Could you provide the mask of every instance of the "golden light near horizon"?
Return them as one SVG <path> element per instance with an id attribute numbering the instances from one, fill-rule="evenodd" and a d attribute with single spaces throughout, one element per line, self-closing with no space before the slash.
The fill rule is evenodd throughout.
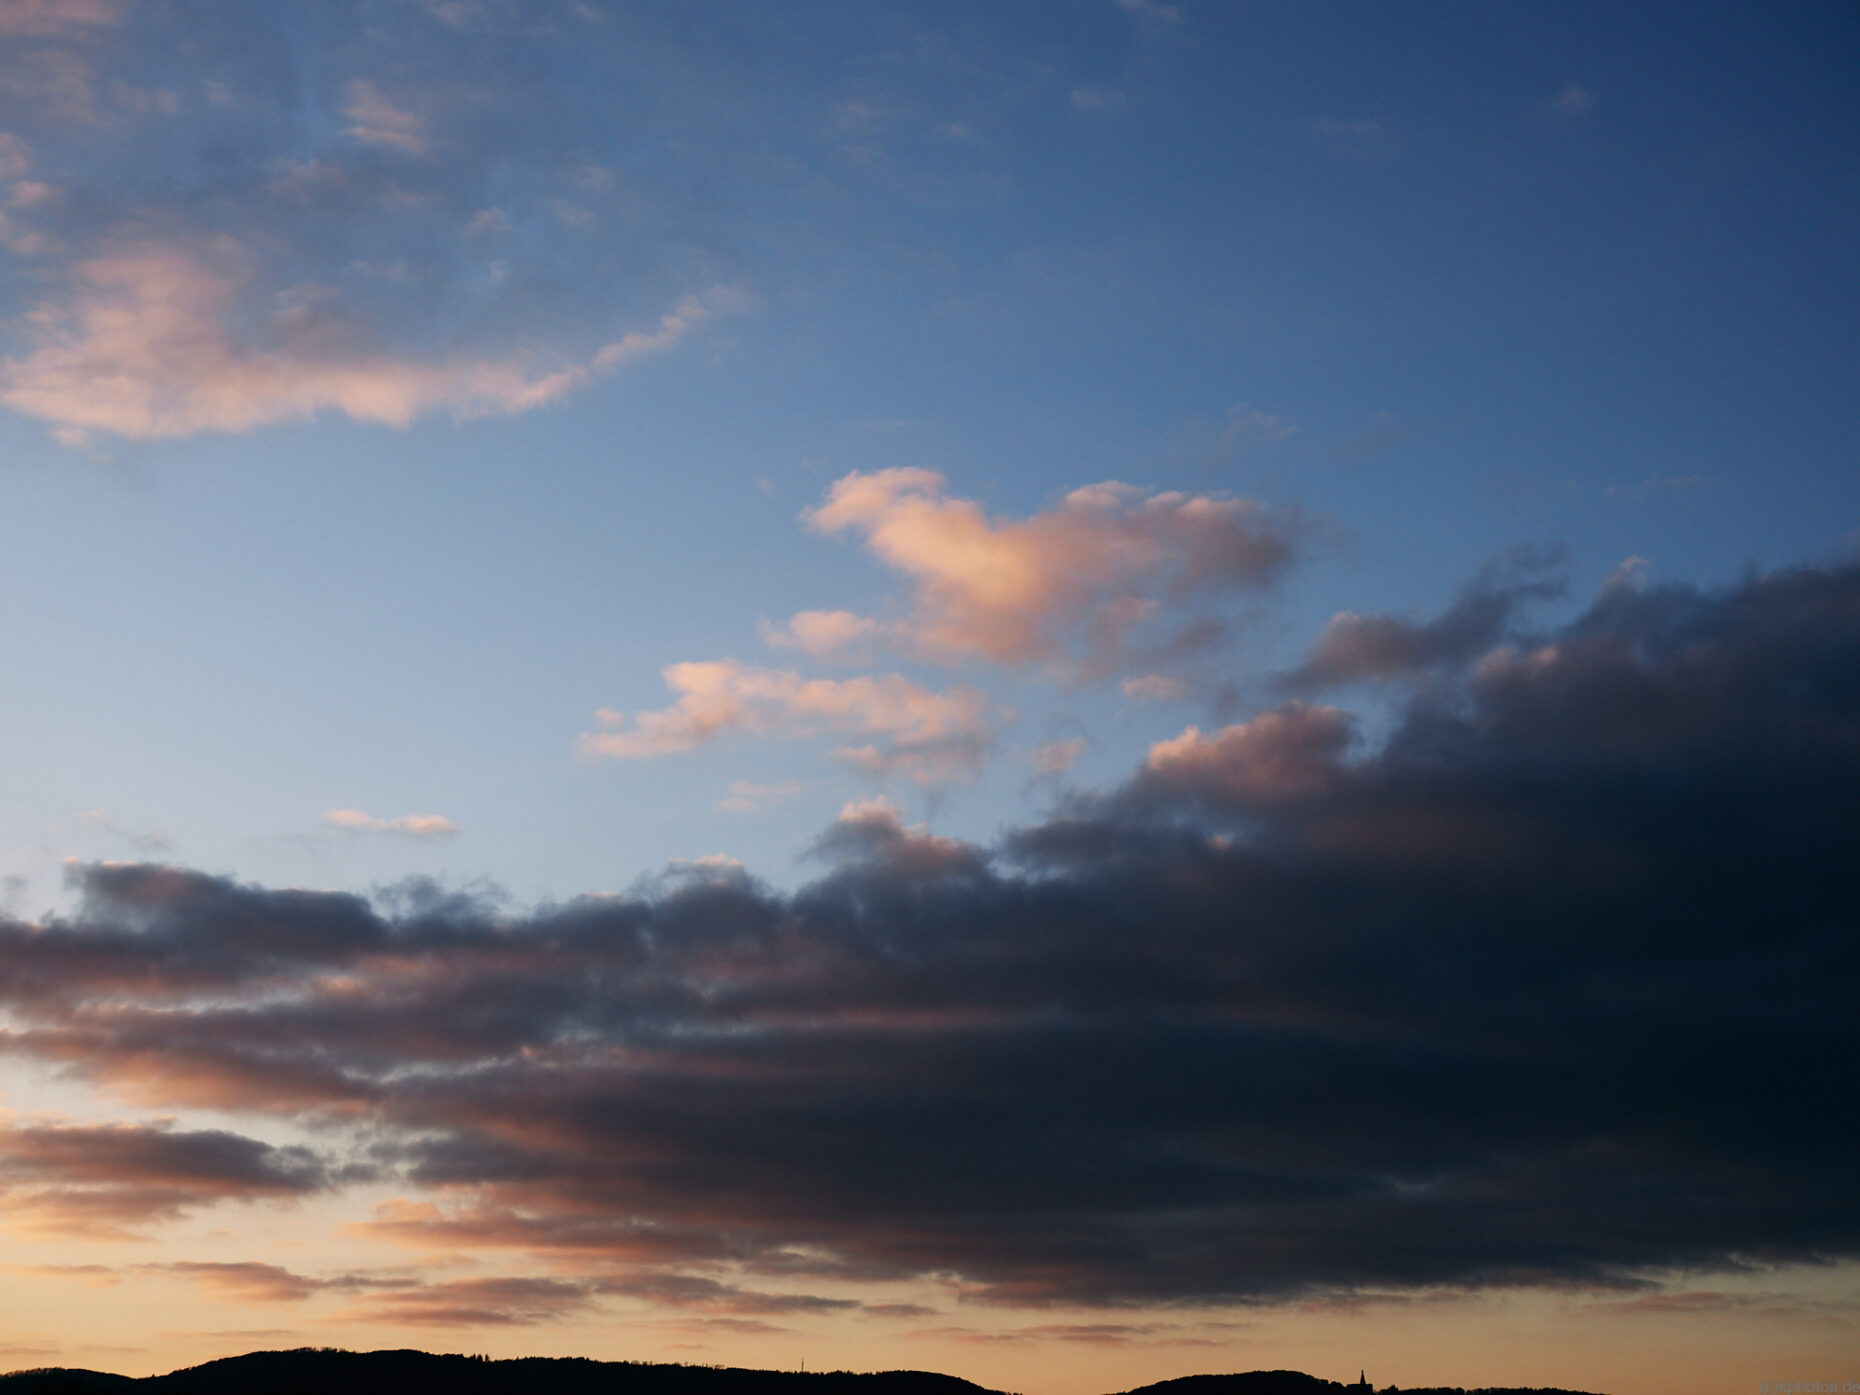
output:
<path id="1" fill-rule="evenodd" d="M 1024 1395 L 1106 1395 L 1192 1372 L 1297 1369 L 1340 1381 L 1702 1395 L 1849 1377 L 1860 1308 L 1851 1110 L 1860 1070 L 1860 554 L 1857 36 L 1843 7 L 1263 9 L 1193 0 L 666 5 L 647 0 L 358 0 L 358 4 L 0 0 L 0 620 L 9 666 L 0 826 L 0 1364 L 154 1373 L 257 1348 L 391 1347 L 812 1369 L 935 1369 Z"/>

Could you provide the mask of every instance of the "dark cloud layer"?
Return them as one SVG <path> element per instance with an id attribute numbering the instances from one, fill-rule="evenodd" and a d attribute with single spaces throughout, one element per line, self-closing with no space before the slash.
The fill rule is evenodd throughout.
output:
<path id="1" fill-rule="evenodd" d="M 265 891 L 166 867 L 92 866 L 70 921 L 0 926 L 0 1001 L 14 1022 L 6 1047 L 164 1104 L 217 1104 L 365 1134 L 420 1198 L 380 1212 L 377 1229 L 437 1247 L 499 1247 L 614 1277 L 604 1290 L 740 1314 L 796 1311 L 818 1301 L 778 1293 L 824 1277 L 944 1276 L 978 1299 L 1026 1304 L 1251 1298 L 1411 1286 L 1625 1280 L 1659 1269 L 1860 1253 L 1860 1193 L 1852 1186 L 1860 1071 L 1860 569 L 1770 574 L 1723 593 L 1617 586 L 1542 646 L 1467 657 L 1419 692 L 1385 746 L 1351 757 L 1346 715 L 1298 705 L 1164 745 L 1131 783 L 982 851 L 913 831 L 866 809 L 819 845 L 829 872 L 790 897 L 726 868 L 689 868 L 656 891 L 509 917 L 464 898 L 413 897 L 393 916 L 349 896 Z M 328 1167 L 255 1150 L 184 1168 L 161 1153 L 201 1137 L 174 1133 L 109 1153 L 108 1182 L 129 1189 L 177 1176 L 229 1196 L 328 1184 Z M 499 1306 L 460 1289 L 438 1307 L 526 1320 L 595 1291 L 570 1285 Z M 13 1175 L 43 1168 L 44 1138 L 17 1128 L 4 1139 Z M 762 1276 L 759 1295 L 677 1271 L 713 1260 Z"/>
<path id="2" fill-rule="evenodd" d="M 1328 623 L 1304 661 L 1281 680 L 1293 692 L 1359 681 L 1417 677 L 1459 664 L 1489 649 L 1501 638 L 1523 604 L 1563 594 L 1562 555 L 1521 546 L 1482 569 L 1443 613 L 1426 623 L 1401 616 L 1340 613 Z"/>

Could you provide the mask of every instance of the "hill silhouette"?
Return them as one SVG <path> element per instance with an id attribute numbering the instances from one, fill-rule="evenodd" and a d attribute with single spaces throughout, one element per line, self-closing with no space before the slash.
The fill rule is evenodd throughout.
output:
<path id="1" fill-rule="evenodd" d="M 398 1350 L 367 1352 L 308 1348 L 250 1353 L 150 1377 L 137 1378 L 79 1369 L 45 1368 L 0 1374 L 0 1395 L 241 1395 L 261 1391 L 268 1395 L 406 1395 L 409 1390 L 448 1395 L 1004 1395 L 957 1377 L 915 1370 L 872 1373 L 771 1371 L 692 1365 L 597 1361 L 585 1358 L 488 1358 Z M 1291 1371 L 1257 1371 L 1248 1373 L 1195 1375 L 1144 1386 L 1123 1395 L 1334 1395 L 1363 1389 Z M 1407 1387 L 1399 1395 L 1583 1395 L 1549 1388 Z"/>

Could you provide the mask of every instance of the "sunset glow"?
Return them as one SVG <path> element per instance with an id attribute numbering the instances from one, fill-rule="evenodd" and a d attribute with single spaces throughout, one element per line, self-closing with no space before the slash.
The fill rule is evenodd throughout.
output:
<path id="1" fill-rule="evenodd" d="M 948 1373 L 1027 1395 L 1102 1395 L 1190 1373 L 1288 1369 L 1376 1385 L 1553 1386 L 1618 1395 L 1747 1395 L 1768 1380 L 1860 1381 L 1860 414 L 1860 25 L 1843 6 L 1257 5 L 1231 0 L 1038 0 L 1025 4 L 707 0 L 0 0 L 0 436 L 9 754 L 0 782 L 0 1369 L 61 1365 L 146 1375 L 248 1350 L 324 1346 Z"/>

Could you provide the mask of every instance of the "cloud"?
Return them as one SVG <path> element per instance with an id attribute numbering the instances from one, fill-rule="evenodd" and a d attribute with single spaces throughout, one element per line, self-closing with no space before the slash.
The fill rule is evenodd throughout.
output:
<path id="1" fill-rule="evenodd" d="M 1193 799 L 1216 807 L 1249 808 L 1313 798 L 1329 791 L 1342 777 L 1341 757 L 1351 741 L 1353 718 L 1341 709 L 1292 703 L 1206 735 L 1191 724 L 1178 737 L 1151 745 L 1136 787 L 1176 800 Z"/>
<path id="2" fill-rule="evenodd" d="M 225 1131 L 179 1131 L 160 1125 L 113 1124 L 100 1126 L 10 1122 L 0 1127 L 0 1216 L 29 1229 L 82 1236 L 121 1236 L 126 1226 L 173 1219 L 194 1210 L 230 1200 L 300 1197 L 323 1188 L 329 1178 L 322 1163 L 305 1148 L 279 1148 Z"/>
<path id="3" fill-rule="evenodd" d="M 543 1277 L 474 1277 L 421 1286 L 371 1297 L 364 1306 L 350 1315 L 361 1321 L 391 1325 L 447 1327 L 528 1326 L 544 1323 L 590 1306 L 596 1300 L 588 1285 L 575 1281 Z"/>
<path id="4" fill-rule="evenodd" d="M 138 831 L 123 827 L 112 818 L 107 810 L 95 809 L 83 812 L 76 816 L 76 821 L 81 825 L 99 830 L 122 839 L 138 851 L 143 853 L 163 851 L 170 845 L 167 835 L 162 830 L 150 830 Z"/>
<path id="5" fill-rule="evenodd" d="M 1100 676 L 1125 662 L 1137 632 L 1157 619 L 1165 603 L 1264 587 L 1280 573 L 1292 557 L 1292 533 L 1255 503 L 1205 494 L 1160 493 L 1112 482 L 1075 489 L 1051 510 L 1020 521 L 990 519 L 975 501 L 946 497 L 944 477 L 928 470 L 902 468 L 847 475 L 832 486 L 825 501 L 805 517 L 822 534 L 856 533 L 875 557 L 914 583 L 910 615 L 883 631 L 893 643 L 953 664 L 977 657 L 1007 664 L 1057 663 L 1083 676 Z"/>
<path id="6" fill-rule="evenodd" d="M 649 758 L 690 750 L 734 732 L 802 738 L 826 732 L 881 737 L 880 744 L 840 748 L 835 754 L 865 770 L 898 772 L 930 784 L 978 770 L 991 747 L 994 706 L 981 692 L 965 687 L 937 693 L 899 674 L 836 679 L 807 678 L 796 672 L 747 666 L 728 659 L 674 664 L 663 670 L 666 683 L 680 697 L 671 708 L 636 713 L 630 724 L 624 714 L 603 710 L 596 715 L 608 730 L 582 735 L 578 746 L 584 755 L 625 759 Z"/>
<path id="7" fill-rule="evenodd" d="M 462 356 L 428 360 L 381 348 L 376 333 L 329 290 L 306 284 L 278 293 L 249 324 L 255 270 L 252 251 L 228 236 L 197 244 L 148 239 L 126 240 L 69 268 L 67 296 L 41 303 L 27 318 L 37 349 L 0 360 L 0 405 L 53 424 L 61 439 L 78 443 L 97 431 L 134 439 L 184 436 L 204 431 L 241 432 L 334 410 L 361 421 L 404 427 L 422 413 L 445 408 L 461 418 L 522 412 L 556 401 L 591 378 L 675 344 L 707 320 L 728 294 L 685 298 L 650 331 L 634 331 L 578 362 Z"/>
<path id="8" fill-rule="evenodd" d="M 1584 115 L 1594 109 L 1598 99 L 1595 93 L 1572 82 L 1565 85 L 1551 101 L 1552 107 L 1565 115 L 1576 116 Z"/>
<path id="9" fill-rule="evenodd" d="M 1180 678 L 1162 674 L 1147 674 L 1125 679 L 1121 685 L 1124 696 L 1133 701 L 1148 703 L 1153 702 L 1178 701 L 1192 695 L 1194 686 Z"/>
<path id="10" fill-rule="evenodd" d="M 0 35 L 52 36 L 93 27 L 110 27 L 121 22 L 125 8 L 124 0 L 0 0 Z"/>
<path id="11" fill-rule="evenodd" d="M 373 83 L 364 79 L 355 79 L 349 85 L 347 102 L 341 113 L 353 123 L 344 133 L 363 143 L 388 146 L 413 156 L 423 156 L 428 152 L 423 119 L 416 113 L 397 107 L 386 98 Z"/>
<path id="12" fill-rule="evenodd" d="M 905 827 L 899 807 L 883 796 L 846 803 L 833 824 L 815 842 L 809 852 L 816 857 L 853 866 L 882 867 L 916 878 L 978 875 L 986 865 L 986 855 L 973 845 L 932 833 L 923 825 Z"/>
<path id="13" fill-rule="evenodd" d="M 1061 775 L 1071 769 L 1088 744 L 1082 737 L 1068 740 L 1055 740 L 1043 743 L 1034 750 L 1029 759 L 1035 777 L 1046 778 Z"/>
<path id="14" fill-rule="evenodd" d="M 731 782 L 725 796 L 715 806 L 720 812 L 739 813 L 754 813 L 801 793 L 807 787 L 800 781 L 761 783 L 738 780 Z"/>
<path id="15" fill-rule="evenodd" d="M 76 871 L 77 911 L 39 924 L 0 920 L 0 1048 L 166 1109 L 197 1101 L 341 1140 L 343 1120 L 368 1120 L 371 1184 L 396 1196 L 363 1229 L 373 1238 L 504 1259 L 519 1278 L 369 1292 L 360 1308 L 380 1321 L 534 1323 L 627 1293 L 741 1323 L 862 1281 L 938 1277 L 971 1303 L 1016 1306 L 1325 1299 L 1528 1285 L 1643 1293 L 1648 1276 L 1766 1264 L 1860 1256 L 1860 1205 L 1850 1175 L 1860 1124 L 1830 1103 L 1860 1094 L 1860 904 L 1853 793 L 1860 785 L 1860 566 L 1755 575 L 1721 592 L 1674 584 L 1608 587 L 1572 622 L 1397 693 L 1382 741 L 1349 745 L 1349 713 L 1297 702 L 1160 743 L 1121 788 L 1068 798 L 1051 817 L 985 849 L 908 825 L 890 803 L 850 804 L 816 844 L 820 875 L 784 893 L 743 874 L 680 877 L 520 914 L 464 896 L 394 902 L 247 886 L 180 868 L 99 864 Z M 289 1198 L 350 1184 L 335 1162 L 229 1133 L 11 1123 L 0 1148 L 10 1218 L 38 1214 L 117 1225 L 240 1199 Z"/>
<path id="16" fill-rule="evenodd" d="M 356 809 L 343 808 L 326 811 L 322 820 L 329 826 L 346 830 L 370 832 L 394 832 L 422 838 L 454 835 L 460 830 L 452 820 L 436 814 L 412 814 L 385 820 Z"/>
<path id="17" fill-rule="evenodd" d="M 1346 119 L 1322 115 L 1309 122 L 1309 129 L 1317 140 L 1334 155 L 1351 160 L 1369 161 L 1389 159 L 1400 153 L 1400 143 L 1381 118 Z"/>
<path id="18" fill-rule="evenodd" d="M 1181 12 L 1176 6 L 1156 0 L 1113 0 L 1117 7 L 1142 20 L 1165 26 L 1172 26 L 1181 22 Z"/>
<path id="19" fill-rule="evenodd" d="M 1125 102 L 1125 94 L 1121 91 L 1088 85 L 1073 87 L 1070 96 L 1074 110 L 1087 113 L 1112 111 L 1121 108 Z"/>
<path id="20" fill-rule="evenodd" d="M 799 650 L 817 658 L 842 654 L 876 636 L 882 630 L 877 621 L 843 610 L 825 611 L 811 610 L 796 613 L 784 626 L 763 625 L 763 637 L 770 647 Z"/>
<path id="21" fill-rule="evenodd" d="M 1352 682 L 1417 677 L 1475 658 L 1497 643 L 1521 607 L 1531 601 L 1558 597 L 1566 591 L 1563 554 L 1520 547 L 1482 569 L 1443 614 L 1425 623 L 1395 616 L 1340 612 L 1329 621 L 1302 663 L 1279 680 L 1289 690 L 1308 690 Z"/>
<path id="22" fill-rule="evenodd" d="M 310 1278 L 276 1265 L 251 1261 L 221 1262 L 178 1261 L 143 1267 L 148 1270 L 189 1279 L 218 1298 L 238 1302 L 302 1302 L 320 1292 L 333 1289 L 342 1290 L 376 1286 L 380 1282 L 352 1276 L 331 1280 Z"/>
<path id="23" fill-rule="evenodd" d="M 32 170 L 32 159 L 29 144 L 13 133 L 0 133 L 0 180 L 21 180 Z"/>

